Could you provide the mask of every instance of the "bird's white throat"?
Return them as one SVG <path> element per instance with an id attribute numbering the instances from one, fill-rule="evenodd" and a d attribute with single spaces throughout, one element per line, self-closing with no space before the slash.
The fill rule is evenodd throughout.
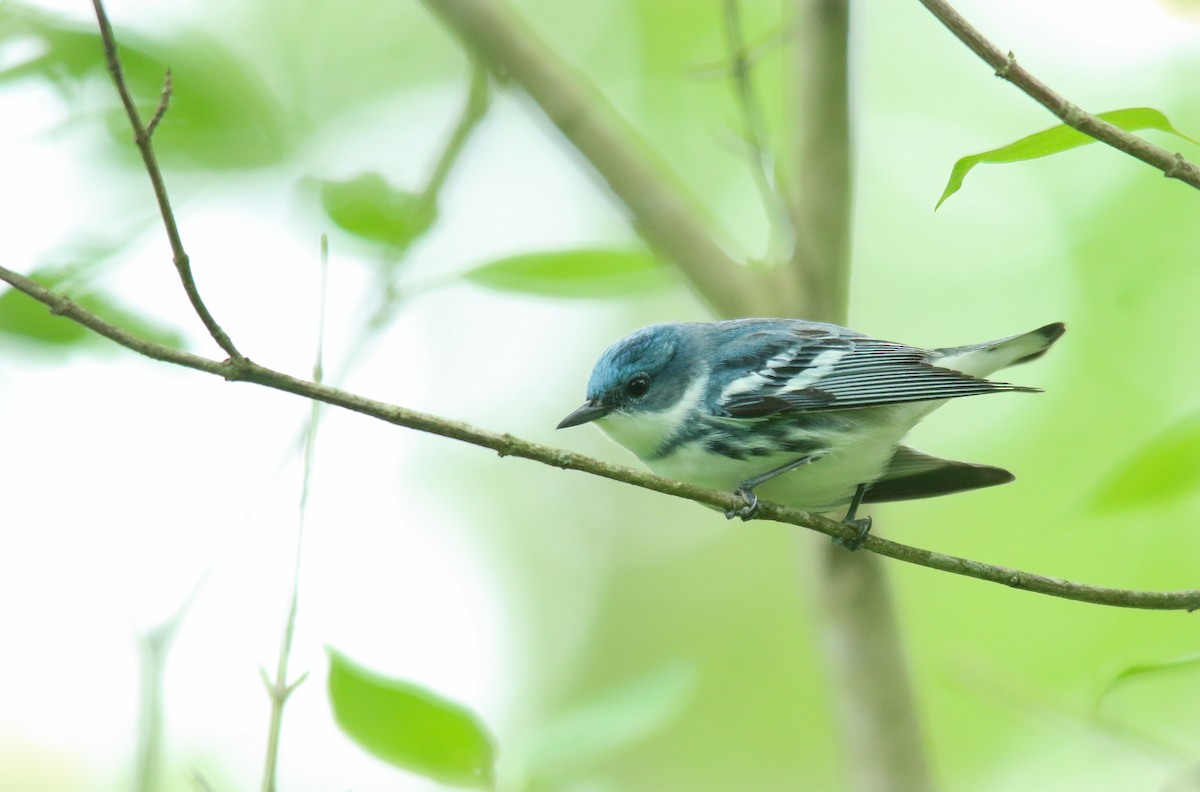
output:
<path id="1" fill-rule="evenodd" d="M 679 430 L 690 414 L 696 411 L 706 389 L 708 376 L 697 376 L 675 404 L 662 411 L 616 411 L 596 421 L 597 425 L 612 439 L 644 460 L 653 457 L 666 441 Z"/>

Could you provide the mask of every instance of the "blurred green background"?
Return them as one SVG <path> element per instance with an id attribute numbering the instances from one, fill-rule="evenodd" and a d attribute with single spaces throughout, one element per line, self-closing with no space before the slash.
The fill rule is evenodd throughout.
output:
<path id="1" fill-rule="evenodd" d="M 318 235 L 331 234 L 326 370 L 347 389 L 627 464 L 633 459 L 592 430 L 555 434 L 552 426 L 579 402 L 594 358 L 617 336 L 646 323 L 706 316 L 670 269 L 650 269 L 622 213 L 526 97 L 499 86 L 434 199 L 427 180 L 461 112 L 472 70 L 455 41 L 417 3 L 253 1 L 181 5 L 114 1 L 109 8 L 142 107 L 153 108 L 167 64 L 175 80 L 171 107 L 155 137 L 200 287 L 214 313 L 251 359 L 299 375 L 310 370 L 316 334 Z M 499 744 L 501 788 L 579 792 L 839 789 L 842 782 L 809 581 L 816 536 L 770 523 L 731 523 L 696 506 L 328 411 L 322 424 L 308 515 L 294 670 L 313 672 L 285 713 L 280 789 L 431 789 L 437 785 L 374 760 L 337 731 L 323 688 L 328 644 L 382 674 L 422 684 L 477 711 Z M 964 345 L 1065 319 L 1070 330 L 1051 355 L 1011 375 L 1047 393 L 950 403 L 917 430 L 915 445 L 937 455 L 1005 466 L 1019 477 L 1005 488 L 878 509 L 878 533 L 920 547 L 1089 583 L 1147 589 L 1195 588 L 1200 577 L 1200 383 L 1195 350 L 1200 334 L 1200 205 L 1193 190 L 1098 144 L 1033 163 L 979 168 L 938 212 L 932 210 L 955 160 L 1051 125 L 1053 119 L 974 58 L 914 2 L 857 7 L 852 39 L 856 176 L 851 316 L 857 330 L 920 346 Z M 164 685 L 162 790 L 249 788 L 260 774 L 268 711 L 256 669 L 274 665 L 290 577 L 301 467 L 293 450 L 308 406 L 293 398 L 173 369 L 112 349 L 8 290 L 0 297 L 0 790 L 132 789 L 137 759 L 138 637 L 171 616 L 202 580 L 171 647 Z M 1056 600 L 894 563 L 890 565 L 931 763 L 946 790 L 1181 789 L 1200 758 L 1199 632 L 1194 615 L 1125 611 Z M 88 8 L 1 3 L 0 8 L 0 217 L 7 267 L 38 275 L 105 315 L 157 338 L 215 355 L 176 284 L 148 188 L 103 65 Z M 740 123 L 727 78 L 720 2 L 625 0 L 586 4 L 523 0 L 517 7 L 629 120 L 711 215 L 719 238 L 746 259 L 765 255 L 767 224 L 734 131 Z M 1191 135 L 1200 131 L 1194 88 L 1200 27 L 1188 3 L 970 3 L 959 9 L 1043 79 L 1088 110 L 1155 106 Z M 780 3 L 745 0 L 747 38 L 767 43 L 753 73 L 773 141 L 787 135 Z M 597 251 L 621 251 L 631 273 L 563 286 L 560 274 Z M 1147 135 L 1196 159 L 1200 152 L 1162 134 Z M 525 254 L 567 252 L 538 271 Z M 1165 670 L 1112 680 L 1143 663 Z"/>

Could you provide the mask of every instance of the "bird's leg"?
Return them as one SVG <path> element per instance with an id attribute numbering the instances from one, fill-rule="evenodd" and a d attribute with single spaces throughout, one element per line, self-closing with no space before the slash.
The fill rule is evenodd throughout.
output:
<path id="1" fill-rule="evenodd" d="M 736 509 L 727 509 L 724 513 L 728 520 L 738 516 L 744 521 L 752 519 L 757 512 L 759 505 L 759 499 L 753 490 L 758 486 L 778 476 L 819 459 L 823 454 L 818 452 L 795 460 L 740 483 L 735 491 L 746 502 L 743 507 Z"/>
<path id="2" fill-rule="evenodd" d="M 856 518 L 856 513 L 862 502 L 868 488 L 868 484 L 859 484 L 852 499 L 848 510 L 841 523 L 858 528 L 857 534 L 849 538 L 838 536 L 832 538 L 833 543 L 840 545 L 851 551 L 859 549 L 868 536 L 872 525 L 872 518 L 868 516 L 861 518 Z"/>

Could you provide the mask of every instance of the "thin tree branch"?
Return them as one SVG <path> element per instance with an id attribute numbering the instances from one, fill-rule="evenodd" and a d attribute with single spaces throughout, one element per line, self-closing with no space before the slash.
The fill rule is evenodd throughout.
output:
<path id="1" fill-rule="evenodd" d="M 202 792 L 216 792 L 216 790 L 198 770 L 193 770 L 191 778 L 196 785 L 200 788 Z"/>
<path id="2" fill-rule="evenodd" d="M 218 563 L 215 558 L 196 581 L 176 610 L 166 621 L 139 636 L 139 644 L 142 651 L 141 686 L 138 748 L 135 792 L 153 792 L 161 786 L 158 778 L 162 755 L 163 717 L 163 685 L 168 653 L 183 622 Z"/>
<path id="3" fill-rule="evenodd" d="M 732 259 L 714 240 L 713 225 L 692 202 L 664 165 L 602 95 L 535 34 L 528 24 L 502 0 L 423 0 L 425 6 L 442 20 L 465 46 L 501 79 L 511 79 L 528 94 L 575 148 L 583 155 L 627 211 L 637 231 L 657 253 L 674 262 L 700 298 L 722 316 L 744 316 L 753 310 L 775 312 L 776 306 L 764 303 L 755 288 L 755 274 Z"/>
<path id="4" fill-rule="evenodd" d="M 767 261 L 777 265 L 780 258 L 790 255 L 795 235 L 786 203 L 779 191 L 776 181 L 776 158 L 769 144 L 766 127 L 753 85 L 751 56 L 753 52 L 747 45 L 743 33 L 740 0 L 724 0 L 725 31 L 729 53 L 729 70 L 743 126 L 742 137 L 748 149 L 752 174 L 769 221 L 771 239 L 767 254 Z"/>
<path id="5" fill-rule="evenodd" d="M 436 163 L 422 194 L 426 199 L 435 202 L 453 168 L 458 161 L 472 133 L 486 115 L 490 105 L 489 74 L 485 66 L 472 61 L 468 95 L 461 114 Z"/>
<path id="6" fill-rule="evenodd" d="M 745 48 L 745 60 L 747 67 L 752 68 L 773 50 L 780 47 L 786 42 L 787 34 L 783 28 L 765 35 L 756 43 L 747 44 Z M 698 63 L 687 70 L 687 75 L 697 80 L 704 80 L 727 79 L 730 75 L 729 59 L 726 57 L 716 61 Z"/>
<path id="7" fill-rule="evenodd" d="M 289 606 L 284 629 L 282 633 L 275 678 L 272 682 L 263 671 L 263 676 L 271 703 L 267 750 L 261 787 L 264 792 L 274 792 L 277 788 L 277 773 L 284 707 L 291 695 L 307 676 L 307 671 L 293 682 L 288 683 L 288 668 L 296 625 L 304 530 L 314 464 L 316 440 L 322 405 L 320 401 L 312 400 L 304 441 L 304 458 L 294 555 L 294 564 Z M 314 384 L 321 385 L 324 375 L 324 348 L 329 253 L 327 236 L 322 235 L 320 242 L 320 277 L 317 345 L 312 375 Z"/>
<path id="8" fill-rule="evenodd" d="M 165 74 L 163 87 L 160 98 L 160 101 L 151 119 L 146 127 L 146 137 L 151 137 L 168 110 L 173 89 L 173 76 L 171 70 L 168 68 Z"/>
<path id="9" fill-rule="evenodd" d="M 491 101 L 489 72 L 482 64 L 473 61 L 467 96 L 457 122 L 442 149 L 426 183 L 419 195 L 430 212 L 436 212 L 445 183 L 453 169 L 459 162 L 472 135 L 487 114 Z M 373 291 L 377 298 L 376 305 L 361 326 L 346 358 L 342 363 L 343 373 L 349 371 L 368 348 L 367 342 L 394 319 L 405 295 L 397 279 L 400 269 L 399 264 L 411 248 L 406 247 L 399 258 L 392 261 L 389 266 L 380 269 L 380 282 Z"/>
<path id="10" fill-rule="evenodd" d="M 164 87 L 163 96 L 150 127 L 143 124 L 121 65 L 114 33 L 101 0 L 92 0 L 105 52 L 107 66 L 134 132 L 134 141 L 139 151 L 151 182 L 172 252 L 174 264 L 192 306 L 214 340 L 231 359 L 243 358 L 229 337 L 216 321 L 201 298 L 194 279 L 189 258 L 184 248 L 164 181 L 151 140 L 151 132 L 166 111 L 171 89 L 170 74 Z"/>
<path id="11" fill-rule="evenodd" d="M 493 433 L 464 423 L 380 401 L 280 372 L 245 359 L 217 361 L 136 337 L 77 305 L 74 301 L 0 265 L 0 279 L 49 307 L 51 312 L 70 319 L 131 350 L 148 357 L 219 376 L 227 380 L 253 383 L 347 409 L 399 426 L 490 449 L 502 456 L 513 456 L 568 470 L 576 470 L 724 510 L 744 507 L 742 496 L 683 483 L 506 434 Z M 1167 592 L 1143 591 L 1095 586 L 1040 575 L 909 546 L 870 535 L 861 549 L 900 561 L 1046 595 L 1095 604 L 1153 610 L 1200 610 L 1200 589 Z M 802 527 L 833 537 L 852 538 L 858 530 L 835 520 L 763 501 L 759 513 L 760 518 Z"/>
<path id="12" fill-rule="evenodd" d="M 166 623 L 138 637 L 141 651 L 140 688 L 140 711 L 138 727 L 138 743 L 135 792 L 152 792 L 159 787 L 159 775 L 162 757 L 163 729 L 163 679 L 165 671 L 166 659 L 178 622 L 178 614 Z"/>
<path id="13" fill-rule="evenodd" d="M 1187 160 L 1181 155 L 1155 145 L 1139 136 L 1121 129 L 1070 102 L 1018 64 L 1011 52 L 1006 53 L 987 39 L 951 6 L 944 0 L 919 0 L 930 12 L 962 42 L 995 70 L 996 75 L 1008 81 L 1046 108 L 1067 125 L 1162 171 L 1165 177 L 1179 180 L 1200 190 L 1200 167 Z"/>

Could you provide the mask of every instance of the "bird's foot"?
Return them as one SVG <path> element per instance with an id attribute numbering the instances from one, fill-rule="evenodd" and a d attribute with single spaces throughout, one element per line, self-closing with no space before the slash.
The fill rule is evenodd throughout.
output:
<path id="1" fill-rule="evenodd" d="M 747 521 L 751 519 L 756 515 L 759 508 L 759 500 L 752 488 L 742 483 L 734 493 L 741 496 L 745 502 L 744 506 L 725 510 L 724 514 L 727 519 L 732 519 L 739 516 L 743 521 Z"/>
<path id="2" fill-rule="evenodd" d="M 858 532 L 853 536 L 849 537 L 837 536 L 832 538 L 832 542 L 854 552 L 859 549 L 868 537 L 872 526 L 872 520 L 870 516 L 859 518 L 848 518 L 843 520 L 842 524 L 856 528 Z"/>
<path id="3" fill-rule="evenodd" d="M 759 506 L 759 499 L 753 490 L 758 486 L 778 476 L 822 458 L 825 452 L 817 452 L 792 461 L 786 464 L 755 477 L 741 482 L 735 492 L 741 496 L 747 505 L 736 509 L 729 509 L 724 511 L 726 518 L 731 519 L 738 516 L 744 521 L 749 520 L 756 516 Z"/>

